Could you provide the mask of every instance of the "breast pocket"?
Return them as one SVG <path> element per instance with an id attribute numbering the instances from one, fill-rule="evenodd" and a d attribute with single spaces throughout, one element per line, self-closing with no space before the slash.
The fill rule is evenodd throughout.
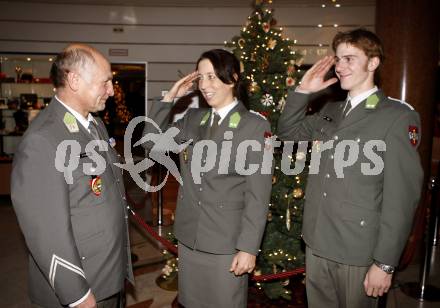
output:
<path id="1" fill-rule="evenodd" d="M 89 258 L 95 255 L 101 251 L 106 247 L 107 243 L 105 235 L 105 231 L 103 227 L 99 222 L 98 216 L 101 216 L 100 212 L 100 208 L 92 207 L 87 208 L 77 208 L 71 210 L 71 221 L 74 237 L 81 257 Z"/>

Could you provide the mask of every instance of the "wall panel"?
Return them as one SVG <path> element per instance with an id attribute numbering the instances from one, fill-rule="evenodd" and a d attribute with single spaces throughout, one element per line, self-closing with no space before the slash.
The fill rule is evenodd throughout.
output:
<path id="1" fill-rule="evenodd" d="M 78 41 L 90 43 L 105 54 L 109 56 L 109 49 L 126 49 L 129 55 L 125 57 L 110 56 L 110 61 L 119 63 L 128 62 L 148 62 L 147 80 L 148 98 L 160 95 L 161 90 L 166 89 L 178 78 L 177 70 L 188 73 L 194 68 L 194 64 L 201 52 L 213 48 L 222 48 L 224 41 L 238 35 L 248 16 L 252 12 L 252 8 L 232 7 L 211 8 L 201 7 L 138 7 L 40 4 L 0 2 L 0 52 L 57 53 L 69 42 Z M 304 54 L 304 63 L 309 64 L 314 62 L 322 56 L 330 53 L 329 45 L 336 32 L 359 26 L 364 26 L 370 29 L 374 29 L 374 6 L 350 6 L 338 8 L 330 7 L 275 7 L 275 16 L 278 21 L 278 25 L 284 28 L 285 36 L 297 40 L 297 52 Z M 123 29 L 123 32 L 114 32 L 114 28 Z"/>

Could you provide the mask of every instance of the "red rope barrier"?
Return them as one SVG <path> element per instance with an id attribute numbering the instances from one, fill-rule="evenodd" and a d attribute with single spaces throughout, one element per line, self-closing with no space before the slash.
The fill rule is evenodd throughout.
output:
<path id="1" fill-rule="evenodd" d="M 152 227 L 145 223 L 143 219 L 138 215 L 130 208 L 129 209 L 130 211 L 135 220 L 152 236 L 164 246 L 167 250 L 176 255 L 177 255 L 177 247 L 169 241 L 160 236 Z"/>
<path id="2" fill-rule="evenodd" d="M 273 274 L 257 275 L 259 276 L 254 275 L 252 276 L 252 280 L 258 282 L 265 282 L 278 279 L 287 278 L 291 277 L 292 276 L 300 274 L 305 273 L 305 268 L 299 268 L 294 270 Z"/>
<path id="3" fill-rule="evenodd" d="M 150 226 L 135 212 L 129 206 L 128 208 L 131 213 L 133 217 L 145 231 L 162 244 L 166 249 L 172 253 L 177 256 L 178 254 L 176 246 L 168 240 L 162 237 Z M 305 272 L 305 268 L 300 268 L 290 271 L 282 272 L 274 274 L 258 275 L 259 276 L 252 275 L 252 280 L 258 282 L 265 282 L 278 279 L 288 278 L 295 275 L 301 274 Z M 130 202 L 132 200 L 127 193 L 127 198 Z M 137 205 L 133 202 L 134 206 Z"/>

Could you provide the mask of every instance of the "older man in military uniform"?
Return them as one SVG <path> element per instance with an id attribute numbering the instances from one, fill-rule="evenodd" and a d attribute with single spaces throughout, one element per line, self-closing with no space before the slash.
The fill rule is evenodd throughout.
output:
<path id="1" fill-rule="evenodd" d="M 303 219 L 303 237 L 306 244 L 306 285 L 309 307 L 374 307 L 377 303 L 377 298 L 389 290 L 393 273 L 406 242 L 412 223 L 414 210 L 419 200 L 423 177 L 417 148 L 419 144 L 420 122 L 418 114 L 410 105 L 387 97 L 374 85 L 374 74 L 383 58 L 382 45 L 376 35 L 364 29 L 357 29 L 352 31 L 337 34 L 332 42 L 336 57 L 326 57 L 319 61 L 308 70 L 296 90 L 289 93 L 287 103 L 279 121 L 278 134 L 281 139 L 300 141 L 304 140 L 315 141 L 312 151 L 321 153 L 319 172 L 309 175 Z M 348 91 L 347 101 L 326 104 L 319 113 L 306 116 L 309 94 L 320 91 L 339 80 L 342 89 Z M 325 76 L 334 64 L 337 78 L 325 80 Z"/>
<path id="2" fill-rule="evenodd" d="M 101 53 L 88 45 L 74 44 L 64 49 L 53 63 L 51 74 L 56 90 L 56 94 L 49 106 L 33 121 L 25 134 L 14 159 L 12 178 L 12 201 L 29 250 L 29 289 L 31 301 L 34 307 L 117 307 L 121 299 L 120 293 L 126 277 L 133 280 L 129 247 L 125 193 L 121 170 L 112 164 L 119 161 L 116 151 L 107 142 L 109 138 L 103 122 L 90 113 L 103 110 L 108 97 L 113 95 L 111 66 Z M 100 139 L 99 153 L 93 143 Z"/>

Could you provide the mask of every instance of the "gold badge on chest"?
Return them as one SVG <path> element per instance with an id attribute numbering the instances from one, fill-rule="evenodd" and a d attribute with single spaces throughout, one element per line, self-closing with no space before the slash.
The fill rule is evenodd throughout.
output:
<path id="1" fill-rule="evenodd" d="M 91 180 L 90 179 L 90 184 L 92 192 L 97 196 L 100 196 L 102 192 L 102 180 L 100 176 L 93 176 Z"/>

